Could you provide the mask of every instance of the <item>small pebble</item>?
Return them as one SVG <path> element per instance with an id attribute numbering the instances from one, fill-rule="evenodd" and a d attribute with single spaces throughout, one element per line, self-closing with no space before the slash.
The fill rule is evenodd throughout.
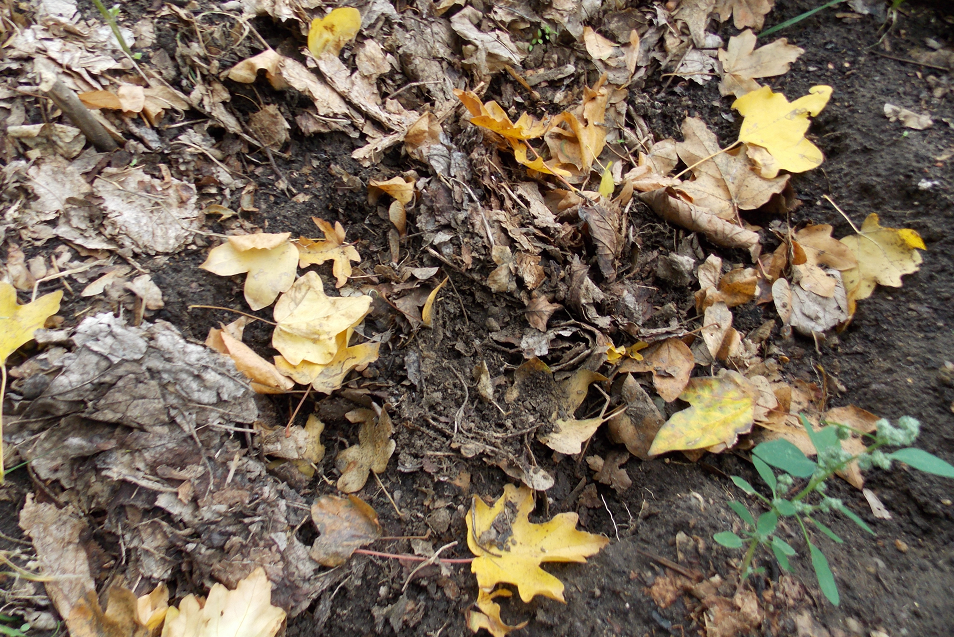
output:
<path id="1" fill-rule="evenodd" d="M 895 545 L 898 550 L 903 553 L 907 552 L 909 548 L 907 544 L 903 541 L 899 539 L 895 539 Z M 876 632 L 878 631 L 873 631 Z"/>

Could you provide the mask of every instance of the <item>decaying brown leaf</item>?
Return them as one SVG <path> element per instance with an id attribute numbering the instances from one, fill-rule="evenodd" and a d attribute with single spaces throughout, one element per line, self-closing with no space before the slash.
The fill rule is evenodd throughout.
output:
<path id="1" fill-rule="evenodd" d="M 551 303 L 544 294 L 534 293 L 531 297 L 526 309 L 525 314 L 530 325 L 541 332 L 547 332 L 547 324 L 551 316 L 558 310 L 563 307 L 559 304 Z"/>
<path id="2" fill-rule="evenodd" d="M 801 48 L 788 44 L 785 37 L 755 50 L 757 37 L 749 28 L 739 35 L 730 37 L 727 50 L 720 49 L 718 55 L 723 67 L 724 74 L 719 87 L 721 95 L 734 94 L 737 98 L 751 91 L 759 90 L 760 86 L 754 79 L 758 78 L 773 77 L 787 73 L 792 63 L 805 51 Z"/>
<path id="3" fill-rule="evenodd" d="M 390 438 L 393 432 L 391 420 L 385 408 L 381 408 L 378 414 L 375 410 L 365 409 L 354 410 L 345 415 L 351 423 L 361 423 L 359 434 L 359 443 L 341 451 L 336 458 L 336 466 L 341 473 L 337 486 L 343 493 L 353 493 L 362 489 L 371 472 L 379 474 L 386 470 L 388 462 L 396 447 L 395 441 Z"/>
<path id="4" fill-rule="evenodd" d="M 715 10 L 719 13 L 719 20 L 724 23 L 731 15 L 734 19 L 734 24 L 737 29 L 742 29 L 748 27 L 761 30 L 765 17 L 775 4 L 775 0 L 716 0 Z"/>
<path id="5" fill-rule="evenodd" d="M 311 516 L 319 534 L 309 552 L 310 557 L 325 567 L 336 567 L 345 563 L 351 556 L 355 550 L 381 537 L 382 531 L 377 514 L 372 507 L 355 495 L 350 495 L 346 498 L 325 495 L 318 498 L 311 507 Z"/>
<path id="6" fill-rule="evenodd" d="M 623 465 L 629 460 L 629 452 L 613 449 L 606 455 L 605 459 L 598 456 L 590 456 L 586 458 L 588 466 L 594 473 L 593 479 L 600 483 L 610 486 L 619 493 L 623 492 L 633 485 Z"/>
<path id="7" fill-rule="evenodd" d="M 620 372 L 651 372 L 653 376 L 653 383 L 660 396 L 667 402 L 671 402 L 678 398 L 688 383 L 692 370 L 695 365 L 695 360 L 690 348 L 678 338 L 671 338 L 652 345 L 642 352 L 643 360 L 626 359 L 620 367 Z"/>
<path id="8" fill-rule="evenodd" d="M 119 586 L 115 586 L 109 589 L 107 607 L 104 613 L 95 592 L 91 591 L 76 604 L 66 621 L 71 636 L 78 637 L 151 637 L 151 630 L 144 625 L 140 619 L 138 609 L 138 600 L 132 592 Z"/>
<path id="9" fill-rule="evenodd" d="M 757 252 L 760 246 L 758 234 L 722 219 L 713 213 L 683 199 L 674 188 L 665 188 L 642 194 L 639 198 L 666 220 L 689 230 L 702 233 L 712 242 L 723 247 L 748 249 L 751 253 Z"/>
<path id="10" fill-rule="evenodd" d="M 607 426 L 610 439 L 617 443 L 624 444 L 630 453 L 643 460 L 650 459 L 648 451 L 658 431 L 665 421 L 655 404 L 639 383 L 629 374 L 622 374 L 623 379 L 619 387 L 619 395 L 627 408 L 609 420 Z"/>

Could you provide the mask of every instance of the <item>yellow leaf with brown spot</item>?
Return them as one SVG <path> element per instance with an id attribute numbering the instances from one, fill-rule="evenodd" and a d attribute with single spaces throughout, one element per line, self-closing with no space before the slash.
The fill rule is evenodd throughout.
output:
<path id="1" fill-rule="evenodd" d="M 802 172 L 818 167 L 824 160 L 822 152 L 804 136 L 809 126 L 808 115 L 815 116 L 827 105 L 832 93 L 832 87 L 821 85 L 810 88 L 810 94 L 790 103 L 783 94 L 776 94 L 767 86 L 736 99 L 732 106 L 744 116 L 739 136 L 740 141 L 760 147 L 767 152 L 757 153 L 749 152 L 749 156 L 761 165 L 761 176 L 767 179 L 775 178 L 779 171 Z"/>
<path id="2" fill-rule="evenodd" d="M 230 276 L 238 274 L 247 273 L 244 290 L 246 301 L 253 310 L 259 310 L 272 304 L 280 293 L 287 291 L 295 281 L 299 258 L 298 249 L 289 242 L 290 232 L 279 234 L 256 234 L 229 237 L 227 242 L 211 250 L 206 260 L 200 268 L 221 276 Z"/>
<path id="3" fill-rule="evenodd" d="M 354 39 L 361 27 L 361 14 L 357 9 L 349 7 L 333 9 L 325 18 L 312 20 L 308 36 L 308 50 L 318 59 L 326 50 L 337 57 L 344 44 Z"/>
<path id="4" fill-rule="evenodd" d="M 485 629 L 495 637 L 505 637 L 509 633 L 524 627 L 529 623 L 525 621 L 515 626 L 507 625 L 502 619 L 500 615 L 501 610 L 499 604 L 493 601 L 496 597 L 509 597 L 513 594 L 505 588 L 491 592 L 487 592 L 483 590 L 479 590 L 477 599 L 475 603 L 479 610 L 467 610 L 467 626 L 474 632 L 478 632 L 481 628 Z"/>
<path id="5" fill-rule="evenodd" d="M 860 233 L 843 238 L 841 242 L 848 247 L 857 259 L 858 265 L 843 272 L 842 276 L 852 307 L 855 301 L 869 297 L 877 284 L 892 287 L 902 287 L 902 275 L 917 272 L 923 259 L 917 250 L 925 250 L 926 246 L 918 233 L 914 230 L 880 227 L 878 214 L 871 213 L 866 219 L 861 228 Z"/>
<path id="6" fill-rule="evenodd" d="M 721 444 L 731 447 L 739 435 L 748 432 L 754 423 L 755 400 L 750 389 L 739 380 L 736 371 L 720 377 L 700 377 L 691 379 L 679 398 L 690 403 L 690 407 L 674 414 L 659 431 L 649 451 L 649 455 L 654 456 L 672 451 L 702 449 Z"/>
<path id="7" fill-rule="evenodd" d="M 336 278 L 336 287 L 340 288 L 344 286 L 352 272 L 351 261 L 360 262 L 361 258 L 354 246 L 345 243 L 345 232 L 340 222 L 336 221 L 334 225 L 317 217 L 311 218 L 321 230 L 325 236 L 325 240 L 313 240 L 302 237 L 297 242 L 299 254 L 299 267 L 304 268 L 311 264 L 320 264 L 329 260 L 333 261 L 333 273 Z"/>
<path id="8" fill-rule="evenodd" d="M 561 513 L 548 522 L 540 524 L 529 523 L 528 516 L 534 507 L 532 491 L 527 487 L 518 488 L 507 484 L 502 496 L 491 507 L 475 497 L 466 518 L 468 546 L 476 557 L 471 566 L 481 590 L 489 592 L 499 583 L 508 583 L 516 586 L 522 600 L 527 603 L 538 594 L 565 603 L 562 582 L 539 566 L 544 562 L 585 562 L 586 558 L 596 554 L 609 543 L 607 538 L 575 529 L 578 519 L 577 513 Z"/>

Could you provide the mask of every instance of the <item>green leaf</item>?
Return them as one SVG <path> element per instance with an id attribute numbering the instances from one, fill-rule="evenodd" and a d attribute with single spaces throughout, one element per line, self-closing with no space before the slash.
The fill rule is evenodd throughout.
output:
<path id="1" fill-rule="evenodd" d="M 779 439 L 761 443 L 753 451 L 754 455 L 758 457 L 768 464 L 797 477 L 806 478 L 811 476 L 817 467 L 816 463 L 805 456 L 805 454 L 789 441 L 784 439 Z"/>
<path id="2" fill-rule="evenodd" d="M 954 466 L 939 458 L 923 450 L 915 448 L 904 448 L 887 455 L 889 458 L 902 462 L 922 471 L 943 477 L 954 478 Z"/>
<path id="3" fill-rule="evenodd" d="M 797 510 L 791 502 L 783 499 L 780 499 L 772 503 L 780 515 L 787 517 L 791 517 L 797 515 Z"/>
<path id="4" fill-rule="evenodd" d="M 818 452 L 828 448 L 840 447 L 840 442 L 837 437 L 837 433 L 835 428 L 829 427 L 816 431 L 810 422 L 803 414 L 799 414 L 799 418 L 809 437 L 813 445 Z"/>
<path id="5" fill-rule="evenodd" d="M 876 535 L 876 533 L 869 527 L 867 523 L 852 511 L 845 506 L 839 509 L 842 513 L 860 527 L 867 532 L 872 535 Z"/>
<path id="6" fill-rule="evenodd" d="M 777 561 L 782 569 L 787 571 L 792 572 L 791 566 L 787 556 L 782 549 L 777 546 L 774 542 L 771 545 L 772 552 L 775 556 Z"/>
<path id="7" fill-rule="evenodd" d="M 766 463 L 757 457 L 753 456 L 752 460 L 754 465 L 762 480 L 767 483 L 774 494 L 777 486 L 777 481 L 773 471 Z"/>
<path id="8" fill-rule="evenodd" d="M 777 536 L 772 539 L 773 546 L 777 547 L 779 551 L 783 553 L 787 556 L 793 556 L 796 554 L 796 550 L 790 545 L 786 542 Z"/>
<path id="9" fill-rule="evenodd" d="M 742 539 L 734 533 L 729 531 L 716 533 L 713 537 L 715 541 L 726 548 L 735 549 L 741 548 L 744 544 Z"/>
<path id="10" fill-rule="evenodd" d="M 755 488 L 748 482 L 742 478 L 737 476 L 730 476 L 735 485 L 746 493 L 752 495 L 757 494 Z"/>
<path id="11" fill-rule="evenodd" d="M 778 517 L 776 513 L 772 511 L 769 511 L 759 516 L 757 527 L 757 531 L 761 536 L 766 537 L 775 531 L 778 521 Z"/>
<path id="12" fill-rule="evenodd" d="M 827 559 L 821 551 L 811 543 L 809 543 L 811 559 L 820 588 L 826 597 L 833 605 L 838 606 L 840 602 L 839 592 Z"/>
<path id="13" fill-rule="evenodd" d="M 754 518 L 746 508 L 740 503 L 736 501 L 729 501 L 728 504 L 739 517 L 751 527 L 755 528 L 756 524 Z"/>
<path id="14" fill-rule="evenodd" d="M 819 530 L 827 536 L 838 544 L 842 544 L 843 540 L 829 528 L 817 520 L 813 518 L 806 518 L 816 525 Z"/>

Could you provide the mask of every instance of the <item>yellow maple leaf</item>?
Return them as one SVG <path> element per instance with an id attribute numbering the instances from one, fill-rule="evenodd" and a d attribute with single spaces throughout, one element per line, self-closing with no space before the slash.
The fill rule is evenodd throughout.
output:
<path id="1" fill-rule="evenodd" d="M 364 367 L 378 359 L 380 343 L 366 343 L 350 346 L 346 345 L 354 331 L 349 329 L 336 336 L 337 352 L 328 364 L 316 364 L 304 359 L 297 365 L 292 365 L 282 356 L 275 356 L 275 366 L 278 371 L 300 384 L 306 385 L 311 384 L 315 390 L 329 395 L 341 387 L 346 377 L 353 369 Z"/>
<path id="2" fill-rule="evenodd" d="M 481 628 L 485 629 L 495 637 L 505 637 L 510 632 L 521 629 L 527 625 L 527 620 L 515 626 L 507 625 L 500 616 L 500 605 L 493 601 L 497 597 L 509 597 L 513 594 L 505 588 L 491 592 L 480 590 L 475 604 L 479 610 L 467 610 L 467 626 L 474 632 L 478 632 Z"/>
<path id="3" fill-rule="evenodd" d="M 185 597 L 177 608 L 168 608 L 161 637 L 273 637 L 281 627 L 285 618 L 285 611 L 271 604 L 271 583 L 260 566 L 242 581 L 231 591 L 221 584 L 213 585 L 204 604 L 192 594 Z"/>
<path id="4" fill-rule="evenodd" d="M 298 249 L 289 242 L 290 233 L 272 234 L 264 234 L 230 236 L 227 242 L 211 250 L 205 262 L 198 267 L 221 276 L 231 276 L 248 272 L 244 288 L 245 299 L 253 310 L 258 310 L 268 306 L 277 298 L 279 294 L 288 290 L 295 280 L 299 258 Z"/>
<path id="5" fill-rule="evenodd" d="M 322 19 L 315 18 L 311 24 L 308 36 L 308 50 L 318 59 L 326 50 L 337 57 L 344 44 L 354 39 L 361 27 L 361 14 L 357 9 L 348 7 L 334 9 Z"/>
<path id="6" fill-rule="evenodd" d="M 516 123 L 512 122 L 504 110 L 494 101 L 490 101 L 484 104 L 473 92 L 455 89 L 454 93 L 472 115 L 471 123 L 489 130 L 511 140 L 526 140 L 541 137 L 546 131 L 549 126 L 536 120 L 526 113 L 522 114 Z"/>
<path id="7" fill-rule="evenodd" d="M 311 264 L 320 264 L 329 260 L 333 260 L 333 273 L 336 278 L 336 287 L 340 288 L 345 285 L 352 272 L 350 261 L 360 262 L 361 258 L 354 246 L 345 244 L 345 232 L 340 222 L 336 221 L 334 225 L 317 217 L 312 217 L 313 222 L 321 229 L 325 237 L 322 242 L 302 237 L 297 242 L 299 253 L 299 267 L 304 268 Z"/>
<path id="8" fill-rule="evenodd" d="M 674 414 L 660 429 L 649 450 L 649 455 L 654 456 L 676 450 L 702 449 L 721 444 L 732 447 L 738 435 L 750 430 L 754 421 L 755 398 L 745 379 L 736 372 L 729 372 L 723 376 L 692 378 L 679 398 L 690 403 L 690 407 Z"/>
<path id="9" fill-rule="evenodd" d="M 304 360 L 324 365 L 332 362 L 338 350 L 337 336 L 360 323 L 370 310 L 371 298 L 365 295 L 354 297 L 329 297 L 325 295 L 321 278 L 316 272 L 308 272 L 296 281 L 276 303 L 273 314 L 277 325 L 273 333 L 272 344 L 292 366 L 298 365 Z"/>
<path id="10" fill-rule="evenodd" d="M 877 284 L 893 287 L 902 287 L 902 275 L 917 272 L 923 259 L 917 250 L 925 250 L 926 246 L 918 233 L 909 229 L 895 229 L 880 226 L 878 214 L 871 213 L 864 222 L 859 233 L 841 239 L 841 243 L 848 247 L 857 259 L 857 266 L 843 271 L 842 276 L 849 299 L 851 312 L 853 314 L 854 302 L 869 297 Z"/>
<path id="11" fill-rule="evenodd" d="M 481 590 L 489 592 L 499 583 L 508 583 L 517 586 L 521 599 L 527 603 L 538 594 L 565 603 L 563 594 L 564 586 L 560 580 L 540 568 L 542 562 L 585 562 L 587 557 L 595 555 L 609 542 L 608 538 L 575 529 L 579 517 L 573 512 L 559 514 L 548 522 L 541 524 L 529 523 L 528 516 L 534 507 L 532 492 L 527 486 L 518 488 L 507 484 L 502 497 L 491 507 L 475 497 L 466 519 L 468 545 L 472 553 L 477 556 L 471 566 Z"/>
<path id="12" fill-rule="evenodd" d="M 0 329 L 3 333 L 0 337 L 0 369 L 2 369 L 2 381 L 0 381 L 0 404 L 5 392 L 7 375 L 5 365 L 7 358 L 20 347 L 33 339 L 36 331 L 44 326 L 45 322 L 59 310 L 63 292 L 59 290 L 45 295 L 21 307 L 17 302 L 17 293 L 14 286 L 5 282 L 0 282 Z M 0 442 L 0 483 L 3 482 L 4 475 L 2 442 Z M 0 413 L 0 441 L 2 441 L 2 413 Z"/>
<path id="13" fill-rule="evenodd" d="M 371 409 L 358 409 L 346 414 L 346 418 L 353 423 L 362 422 L 359 432 L 359 443 L 342 450 L 335 459 L 335 466 L 342 473 L 336 485 L 339 490 L 345 493 L 352 493 L 362 490 L 371 472 L 379 474 L 386 470 L 388 462 L 396 447 L 396 443 L 391 437 L 393 430 L 392 422 L 385 408 L 381 408 L 379 412 Z"/>
<path id="14" fill-rule="evenodd" d="M 804 137 L 809 125 L 808 115 L 815 116 L 827 105 L 832 93 L 832 87 L 821 85 L 810 88 L 810 94 L 790 103 L 783 94 L 773 93 L 769 87 L 763 87 L 735 100 L 732 107 L 740 112 L 744 118 L 738 139 L 750 145 L 749 156 L 760 165 L 762 177 L 769 179 L 776 177 L 779 171 L 804 172 L 820 165 L 824 159 L 822 151 Z M 764 150 L 752 149 L 751 144 Z"/>

